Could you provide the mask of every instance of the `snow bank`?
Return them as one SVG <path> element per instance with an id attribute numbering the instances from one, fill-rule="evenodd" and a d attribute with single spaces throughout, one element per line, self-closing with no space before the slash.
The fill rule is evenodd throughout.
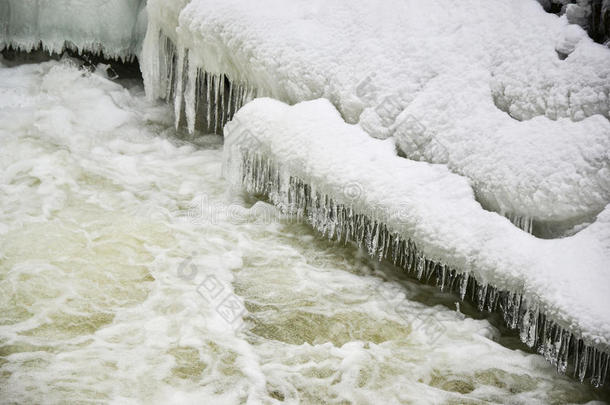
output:
<path id="1" fill-rule="evenodd" d="M 305 215 L 315 228 L 335 239 L 353 241 L 365 247 L 373 257 L 388 258 L 424 280 L 436 276 L 440 288 L 456 288 L 463 296 L 468 292 L 481 309 L 500 309 L 509 326 L 520 328 L 522 340 L 531 346 L 535 346 L 563 372 L 571 361 L 582 381 L 588 375 L 597 386 L 604 381 L 610 348 L 610 296 L 607 290 L 610 285 L 610 204 L 597 218 L 596 222 L 576 235 L 558 240 L 541 240 L 516 228 L 505 218 L 485 210 L 476 202 L 469 182 L 443 166 L 403 159 L 395 154 L 392 141 L 370 138 L 359 126 L 346 124 L 336 109 L 325 99 L 300 103 L 291 107 L 273 99 L 259 98 L 244 106 L 225 127 L 225 174 L 232 182 L 256 194 L 265 194 L 278 206 L 297 215 Z"/>
<path id="2" fill-rule="evenodd" d="M 7 0 L 0 4 L 0 49 L 10 46 L 28 52 L 41 46 L 49 52 L 61 53 L 66 47 L 80 52 L 86 51 L 103 55 L 108 58 L 130 60 L 139 53 L 146 26 L 145 0 L 50 0 L 38 1 Z"/>
<path id="3" fill-rule="evenodd" d="M 545 13 L 535 0 L 503 1 L 450 0 L 373 2 L 361 0 L 356 2 L 289 0 L 267 0 L 260 2 L 198 0 L 173 2 L 149 1 L 150 18 L 144 72 L 151 96 L 162 94 L 154 72 L 165 48 L 159 46 L 158 34 L 172 42 L 182 56 L 179 66 L 191 66 L 191 77 L 197 69 L 254 91 L 289 103 L 321 97 L 329 99 L 348 123 L 357 123 L 375 138 L 395 137 L 406 157 L 447 164 L 452 171 L 468 176 L 485 206 L 528 224 L 534 221 L 574 224 L 597 215 L 610 200 L 608 168 L 610 50 L 592 42 L 580 27 L 568 24 L 566 18 Z M 195 92 L 182 89 L 173 98 L 194 106 Z"/>

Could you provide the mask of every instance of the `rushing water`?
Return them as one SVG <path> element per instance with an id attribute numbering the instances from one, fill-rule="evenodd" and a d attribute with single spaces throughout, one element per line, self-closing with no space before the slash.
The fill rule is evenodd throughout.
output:
<path id="1" fill-rule="evenodd" d="M 504 336 L 487 320 L 474 318 L 455 311 L 455 298 L 407 280 L 388 266 L 376 264 L 352 246 L 339 246 L 316 236 L 305 223 L 279 216 L 271 206 L 228 188 L 221 175 L 222 138 L 205 135 L 185 140 L 174 129 L 169 106 L 147 104 L 140 86 L 130 83 L 129 90 L 100 76 L 86 74 L 64 61 L 0 68 L 0 403 L 218 403 L 388 404 L 583 403 L 606 396 L 603 392 L 558 375 L 540 356 L 521 351 L 513 338 Z"/>

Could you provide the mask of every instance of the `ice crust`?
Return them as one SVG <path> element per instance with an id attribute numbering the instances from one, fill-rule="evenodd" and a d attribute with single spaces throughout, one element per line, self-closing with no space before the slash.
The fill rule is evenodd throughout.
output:
<path id="1" fill-rule="evenodd" d="M 593 219 L 610 200 L 610 122 L 610 50 L 590 40 L 579 26 L 568 24 L 566 18 L 547 14 L 535 0 L 501 1 L 478 1 L 374 2 L 266 1 L 258 2 L 197 0 L 172 2 L 151 0 L 144 72 L 148 91 L 153 98 L 159 95 L 156 64 L 163 49 L 155 46 L 159 32 L 174 44 L 178 53 L 187 54 L 192 78 L 197 70 L 213 75 L 224 75 L 230 83 L 254 89 L 253 94 L 269 96 L 290 103 L 322 97 L 331 101 L 348 123 L 357 123 L 374 138 L 394 137 L 404 154 L 412 159 L 445 164 L 453 171 L 469 177 L 484 207 L 502 213 L 527 229 L 533 222 L 562 223 L 567 227 Z M 186 106 L 194 105 L 194 92 L 177 96 Z"/>
<path id="2" fill-rule="evenodd" d="M 234 184 L 254 193 L 267 195 L 278 207 L 297 215 L 304 215 L 315 228 L 334 239 L 357 242 L 373 256 L 392 260 L 422 280 L 435 276 L 440 287 L 458 290 L 463 297 L 468 290 L 481 309 L 500 310 L 509 326 L 520 329 L 522 340 L 532 347 L 536 347 L 563 372 L 568 369 L 568 364 L 577 364 L 575 372 L 581 380 L 590 377 L 595 385 L 603 384 L 607 367 L 610 338 L 610 296 L 607 291 L 610 281 L 610 205 L 606 207 L 593 224 L 575 235 L 557 240 L 539 239 L 516 228 L 506 218 L 483 209 L 475 199 L 468 180 L 451 172 L 444 166 L 402 159 L 395 154 L 392 141 L 372 139 L 357 125 L 346 124 L 337 110 L 325 99 L 304 102 L 291 106 L 269 98 L 259 98 L 244 106 L 225 127 L 224 173 Z"/>
<path id="3" fill-rule="evenodd" d="M 48 52 L 60 53 L 67 48 L 80 52 L 85 51 L 103 55 L 107 58 L 130 60 L 139 54 L 146 27 L 146 0 L 45 0 L 41 1 L 27 0 L 4 0 L 0 5 L 0 49 L 10 47 L 29 52 L 41 46 Z"/>

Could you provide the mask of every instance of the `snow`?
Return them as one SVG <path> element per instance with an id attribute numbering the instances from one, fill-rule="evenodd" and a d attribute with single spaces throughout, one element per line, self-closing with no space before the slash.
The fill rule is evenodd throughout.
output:
<path id="1" fill-rule="evenodd" d="M 131 59 L 139 53 L 146 26 L 145 0 L 67 0 L 39 1 L 5 0 L 0 6 L 0 49 L 10 46 L 28 52 L 41 46 L 49 52 L 61 53 L 66 47 L 80 52 L 87 51 L 111 58 Z"/>
<path id="2" fill-rule="evenodd" d="M 607 289 L 610 284 L 610 204 L 592 225 L 573 236 L 555 240 L 539 239 L 516 228 L 504 217 L 483 209 L 475 199 L 469 181 L 443 166 L 403 159 L 395 154 L 392 139 L 378 140 L 370 137 L 358 126 L 345 123 L 336 109 L 325 99 L 304 102 L 291 106 L 269 98 L 259 98 L 244 106 L 225 127 L 225 174 L 236 186 L 245 186 L 250 192 L 267 194 L 275 204 L 287 211 L 306 216 L 317 229 L 340 240 L 345 229 L 356 229 L 352 234 L 344 237 L 365 245 L 373 256 L 387 257 L 388 239 L 393 234 L 417 245 L 416 263 L 418 272 L 428 271 L 429 260 L 441 265 L 443 278 L 449 275 L 447 268 L 467 274 L 484 288 L 481 306 L 486 307 L 499 290 L 518 296 L 516 310 L 520 325 L 523 340 L 532 346 L 539 341 L 542 326 L 537 314 L 544 314 L 544 324 L 552 322 L 598 350 L 608 352 L 610 345 L 610 300 Z M 558 351 L 561 343 L 550 343 L 542 349 L 547 354 Z M 367 227 L 376 229 L 366 236 Z M 562 372 L 566 365 L 557 365 Z"/>
<path id="3" fill-rule="evenodd" d="M 143 68 L 145 77 L 153 78 L 158 32 L 171 39 L 188 64 L 214 75 L 224 74 L 232 82 L 256 88 L 256 94 L 269 96 L 290 103 L 322 97 L 329 99 L 348 123 L 357 123 L 374 138 L 394 137 L 406 157 L 446 164 L 451 170 L 470 178 L 484 207 L 526 222 L 560 223 L 564 228 L 593 219 L 610 200 L 608 149 L 610 100 L 610 50 L 591 41 L 580 27 L 568 24 L 566 18 L 547 14 L 535 0 L 447 1 L 338 2 L 266 0 L 262 2 L 196 0 L 175 2 L 150 1 L 148 7 L 150 15 L 146 51 L 148 62 Z M 147 80 L 147 92 L 156 96 L 154 80 Z M 417 143 L 413 132 L 418 132 L 425 141 Z M 186 105 L 195 103 L 185 94 Z"/>
<path id="4" fill-rule="evenodd" d="M 514 120 L 489 102 L 486 78 L 475 74 L 466 73 L 459 78 L 437 77 L 428 83 L 424 92 L 405 109 L 397 119 L 405 124 L 398 127 L 395 138 L 399 147 L 409 157 L 420 160 L 445 163 L 474 180 L 478 197 L 485 207 L 501 213 L 519 213 L 539 221 L 551 222 L 583 219 L 582 217 L 598 213 L 610 200 L 610 122 L 602 115 L 594 115 L 577 122 L 567 118 L 551 120 L 540 115 L 525 121 Z M 465 87 L 470 91 L 468 102 L 458 102 Z M 418 123 L 420 127 L 408 126 L 411 121 Z"/>

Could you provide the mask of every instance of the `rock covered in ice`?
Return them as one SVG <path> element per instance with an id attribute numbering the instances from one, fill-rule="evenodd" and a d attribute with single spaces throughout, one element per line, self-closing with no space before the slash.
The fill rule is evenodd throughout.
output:
<path id="1" fill-rule="evenodd" d="M 490 285 L 497 289 L 515 293 L 527 300 L 529 307 L 543 310 L 548 318 L 585 341 L 607 351 L 610 347 L 610 296 L 607 292 L 610 280 L 610 204 L 592 225 L 573 236 L 555 240 L 538 239 L 514 227 L 506 218 L 483 209 L 475 199 L 468 180 L 447 170 L 444 166 L 404 159 L 397 156 L 391 140 L 378 140 L 370 137 L 358 126 L 345 123 L 337 110 L 326 100 L 320 99 L 290 106 L 269 98 L 259 98 L 244 106 L 225 127 L 225 174 L 234 184 L 243 181 L 244 170 L 279 170 L 267 178 L 280 178 L 280 184 L 270 186 L 278 195 L 275 201 L 287 201 L 285 184 L 289 178 L 297 179 L 310 186 L 310 192 L 330 196 L 332 201 L 319 208 L 334 213 L 340 205 L 350 207 L 354 213 L 365 213 L 374 220 L 387 225 L 389 233 L 397 233 L 414 241 L 427 258 L 473 276 L 481 283 Z M 250 156 L 250 161 L 244 162 L 243 156 Z"/>
<path id="2" fill-rule="evenodd" d="M 0 49 L 10 46 L 28 52 L 41 46 L 49 52 L 60 53 L 67 47 L 81 52 L 85 51 L 102 54 L 108 58 L 131 59 L 139 53 L 146 26 L 145 0 L 56 0 L 52 1 L 4 0 L 0 6 Z"/>
<path id="3" fill-rule="evenodd" d="M 564 18 L 545 13 L 536 0 L 450 1 L 446 0 L 373 2 L 361 0 L 347 3 L 338 1 L 270 0 L 259 2 L 198 0 L 174 2 L 149 1 L 149 35 L 156 36 L 160 30 L 180 48 L 188 49 L 189 63 L 209 73 L 226 75 L 229 80 L 256 87 L 258 93 L 291 103 L 321 97 L 329 99 L 348 123 L 357 123 L 372 136 L 379 138 L 395 137 L 404 154 L 409 158 L 447 164 L 452 171 L 468 176 L 485 206 L 512 217 L 573 225 L 600 212 L 610 199 L 608 184 L 608 139 L 610 135 L 610 50 L 591 41 Z M 145 77 L 154 70 L 154 66 L 143 67 Z M 158 49 L 149 49 L 147 54 L 156 55 Z"/>

